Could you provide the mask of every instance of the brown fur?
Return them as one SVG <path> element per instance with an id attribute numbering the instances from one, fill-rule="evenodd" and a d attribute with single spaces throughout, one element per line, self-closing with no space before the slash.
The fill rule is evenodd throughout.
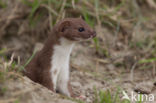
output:
<path id="1" fill-rule="evenodd" d="M 29 77 L 29 78 L 35 82 L 39 83 L 51 90 L 54 91 L 53 88 L 53 86 L 51 78 L 50 69 L 52 66 L 50 63 L 52 55 L 53 55 L 53 47 L 57 44 L 59 44 L 59 39 L 62 37 L 66 38 L 70 40 L 77 41 L 76 38 L 85 39 L 87 39 L 91 37 L 92 35 L 94 38 L 95 34 L 95 33 L 82 19 L 78 18 L 67 18 L 62 20 L 54 26 L 52 31 L 50 33 L 47 40 L 46 41 L 42 50 L 37 53 L 30 63 L 26 66 L 24 74 Z M 80 33 L 78 30 L 78 27 L 84 27 L 85 29 L 85 31 Z M 71 96 L 73 96 L 71 87 L 69 81 L 68 86 L 68 88 L 70 92 Z"/>
<path id="2" fill-rule="evenodd" d="M 50 64 L 52 53 L 53 55 L 53 47 L 54 45 L 59 43 L 58 38 L 53 31 L 49 34 L 51 34 L 53 35 L 49 35 L 48 40 L 46 41 L 44 46 L 42 50 L 37 53 L 36 54 L 34 58 L 32 60 L 26 67 L 25 69 L 26 69 L 25 75 L 29 77 L 29 78 L 35 82 L 37 82 L 43 85 L 49 89 L 53 91 L 53 86 L 51 80 L 52 82 L 51 78 L 50 73 L 51 64 Z"/>

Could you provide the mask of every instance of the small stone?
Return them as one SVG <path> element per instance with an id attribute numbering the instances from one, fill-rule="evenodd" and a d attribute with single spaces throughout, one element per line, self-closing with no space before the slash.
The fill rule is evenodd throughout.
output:
<path id="1" fill-rule="evenodd" d="M 138 84 L 137 84 L 135 88 L 134 89 L 135 92 L 143 94 L 150 94 L 153 88 L 153 83 L 151 82 L 142 82 Z"/>
<path id="2" fill-rule="evenodd" d="M 78 82 L 71 82 L 71 85 L 75 87 L 81 87 L 82 85 Z"/>
<path id="3" fill-rule="evenodd" d="M 87 103 L 91 103 L 93 101 L 89 98 L 87 98 L 86 101 Z"/>

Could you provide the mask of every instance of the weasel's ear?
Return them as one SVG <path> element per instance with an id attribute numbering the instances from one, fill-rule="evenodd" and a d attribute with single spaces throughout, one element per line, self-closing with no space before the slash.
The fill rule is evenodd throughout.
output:
<path id="1" fill-rule="evenodd" d="M 69 21 L 64 21 L 61 23 L 60 24 L 58 28 L 59 33 L 60 32 L 64 32 L 66 28 L 67 29 L 71 24 L 71 22 Z"/>

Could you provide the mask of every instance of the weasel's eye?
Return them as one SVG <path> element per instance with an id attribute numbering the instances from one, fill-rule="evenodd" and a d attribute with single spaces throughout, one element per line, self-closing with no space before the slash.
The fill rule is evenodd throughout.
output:
<path id="1" fill-rule="evenodd" d="M 82 27 L 81 27 L 77 30 L 80 32 L 82 32 L 86 30 Z"/>

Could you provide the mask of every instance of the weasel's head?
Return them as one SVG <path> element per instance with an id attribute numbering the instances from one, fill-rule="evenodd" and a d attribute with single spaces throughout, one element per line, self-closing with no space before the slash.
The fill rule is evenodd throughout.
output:
<path id="1" fill-rule="evenodd" d="M 56 29 L 57 27 L 57 32 L 60 37 L 63 37 L 69 40 L 76 41 L 84 40 L 92 38 L 96 36 L 96 32 L 90 27 L 89 26 L 83 19 L 79 18 L 68 18 L 64 19 L 57 24 Z"/>

